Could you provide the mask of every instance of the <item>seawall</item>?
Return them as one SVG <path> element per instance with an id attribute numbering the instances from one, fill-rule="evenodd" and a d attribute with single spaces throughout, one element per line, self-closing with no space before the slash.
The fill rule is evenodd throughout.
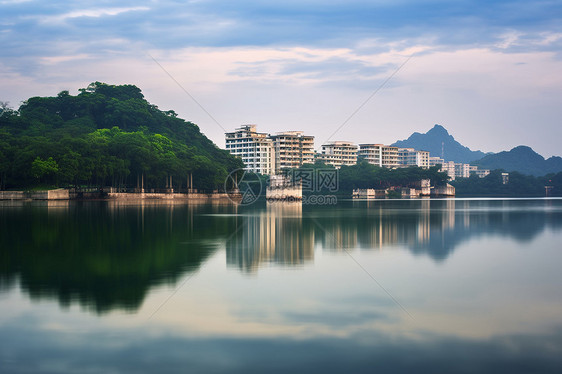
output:
<path id="1" fill-rule="evenodd" d="M 117 192 L 103 193 L 80 193 L 71 192 L 66 189 L 55 189 L 57 190 L 35 191 L 0 191 L 0 200 L 89 200 L 93 199 L 102 200 L 159 200 L 168 201 L 172 200 L 185 201 L 241 201 L 242 197 L 241 194 L 213 193 L 146 193 L 142 192 L 136 193 Z"/>

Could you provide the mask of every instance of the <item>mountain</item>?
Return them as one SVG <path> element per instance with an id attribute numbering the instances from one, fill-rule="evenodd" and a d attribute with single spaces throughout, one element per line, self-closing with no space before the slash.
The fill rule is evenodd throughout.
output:
<path id="1" fill-rule="evenodd" d="M 454 139 L 443 126 L 437 124 L 425 134 L 421 134 L 417 132 L 413 133 L 408 139 L 395 142 L 393 146 L 404 148 L 413 148 L 419 150 L 430 151 L 430 156 L 443 157 L 445 161 L 452 161 L 464 163 L 468 163 L 483 158 L 486 154 L 480 151 L 473 151 L 464 146 Z"/>
<path id="2" fill-rule="evenodd" d="M 518 146 L 509 151 L 505 151 L 494 154 L 488 155 L 481 159 L 473 163 L 474 164 L 486 169 L 503 169 L 509 172 L 516 171 L 525 174 L 540 176 L 551 173 L 557 173 L 562 171 L 562 158 L 555 156 L 545 159 L 528 146 Z"/>

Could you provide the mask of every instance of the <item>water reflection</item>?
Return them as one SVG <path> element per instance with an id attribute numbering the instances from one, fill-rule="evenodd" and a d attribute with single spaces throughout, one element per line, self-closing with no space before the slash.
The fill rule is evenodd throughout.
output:
<path id="1" fill-rule="evenodd" d="M 64 205 L 48 206 L 46 210 L 44 204 L 4 205 L 0 208 L 0 289 L 10 289 L 18 281 L 23 291 L 33 299 L 56 298 L 62 306 L 68 306 L 73 302 L 78 302 L 83 306 L 101 313 L 114 309 L 136 310 L 141 304 L 151 287 L 164 283 L 175 283 L 184 273 L 196 270 L 220 244 L 220 240 L 232 232 L 231 222 L 220 222 L 200 213 L 232 212 L 232 206 L 156 204 L 73 203 Z"/>
<path id="2" fill-rule="evenodd" d="M 266 204 L 265 209 L 253 212 L 247 216 L 241 228 L 226 243 L 227 262 L 229 266 L 236 267 L 243 271 L 254 272 L 261 264 L 272 262 L 279 264 L 292 266 L 301 265 L 308 261 L 312 261 L 314 257 L 314 232 L 303 226 L 302 211 L 302 203 L 293 203 L 274 202 Z"/>
<path id="3" fill-rule="evenodd" d="M 437 200 L 424 199 L 412 201 L 379 201 L 342 203 L 336 207 L 308 206 L 282 203 L 268 204 L 265 208 L 249 207 L 242 211 L 245 215 L 245 227 L 226 243 L 228 264 L 245 271 L 255 271 L 261 264 L 276 263 L 286 265 L 301 265 L 314 257 L 314 248 L 317 246 L 328 252 L 358 249 L 365 250 L 380 250 L 384 248 L 405 247 L 415 254 L 424 254 L 436 261 L 443 261 L 462 243 L 472 238 L 487 235 L 497 235 L 523 241 L 530 241 L 548 227 L 555 230 L 562 228 L 562 200 L 457 200 L 453 199 Z"/>
<path id="4" fill-rule="evenodd" d="M 152 287 L 164 284 L 175 284 L 184 275 L 197 269 L 219 248 L 226 247 L 226 265 L 253 274 L 261 265 L 301 266 L 314 261 L 315 248 L 328 252 L 347 250 L 388 250 L 405 248 L 417 255 L 428 256 L 435 261 L 443 261 L 463 242 L 486 235 L 511 238 L 520 242 L 530 241 L 547 228 L 558 230 L 562 228 L 562 200 L 418 200 L 406 201 L 347 202 L 335 206 L 303 206 L 299 204 L 278 203 L 240 207 L 232 205 L 203 205 L 164 203 L 67 203 L 22 205 L 7 203 L 0 206 L 0 291 L 8 291 L 18 286 L 33 299 L 52 298 L 67 307 L 74 302 L 102 314 L 113 309 L 137 310 Z"/>

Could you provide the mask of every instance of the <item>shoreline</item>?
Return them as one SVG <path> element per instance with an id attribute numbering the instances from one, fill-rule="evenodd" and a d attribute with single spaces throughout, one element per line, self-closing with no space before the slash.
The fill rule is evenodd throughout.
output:
<path id="1" fill-rule="evenodd" d="M 182 201 L 219 201 L 223 200 L 234 201 L 242 200 L 242 195 L 238 194 L 213 192 L 214 193 L 176 193 L 172 192 L 168 193 L 142 192 L 111 192 L 107 193 L 102 191 L 96 192 L 76 192 L 66 189 L 53 189 L 55 190 L 35 191 L 0 191 L 0 200 L 7 201 L 89 201 L 93 200 L 112 201 L 117 200 L 121 201 L 126 200 L 160 200 L 169 201 L 173 200 Z"/>

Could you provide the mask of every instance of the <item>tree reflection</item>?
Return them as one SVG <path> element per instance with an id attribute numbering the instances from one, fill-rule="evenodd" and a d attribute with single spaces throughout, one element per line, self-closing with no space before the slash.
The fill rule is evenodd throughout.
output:
<path id="1" fill-rule="evenodd" d="M 0 282 L 5 290 L 18 279 L 23 291 L 28 293 L 32 299 L 55 298 L 65 307 L 74 302 L 100 313 L 115 309 L 136 310 L 142 303 L 150 288 L 163 283 L 175 283 L 184 273 L 196 270 L 217 247 L 221 239 L 233 232 L 235 224 L 232 220 L 218 220 L 204 214 L 208 213 L 233 212 L 234 206 L 191 205 L 121 205 L 114 203 L 75 203 L 66 207 L 48 208 L 33 206 L 0 208 L 0 245 L 1 249 Z"/>
<path id="2" fill-rule="evenodd" d="M 47 207 L 34 205 L 14 206 L 7 204 L 0 206 L 0 292 L 18 286 L 33 299 L 57 299 L 63 307 L 77 303 L 98 313 L 119 309 L 133 311 L 139 308 L 151 288 L 163 284 L 175 284 L 182 276 L 199 268 L 214 251 L 225 245 L 227 265 L 245 272 L 254 272 L 264 264 L 299 266 L 314 261 L 315 248 L 330 252 L 349 250 L 389 250 L 395 248 L 407 248 L 416 255 L 428 256 L 435 261 L 443 261 L 463 242 L 479 236 L 492 235 L 508 237 L 521 242 L 530 241 L 547 228 L 562 229 L 562 200 L 413 200 L 405 201 L 345 202 L 335 206 L 302 206 L 298 204 L 255 204 L 251 206 L 138 203 L 131 205 L 104 202 L 62 203 Z"/>

